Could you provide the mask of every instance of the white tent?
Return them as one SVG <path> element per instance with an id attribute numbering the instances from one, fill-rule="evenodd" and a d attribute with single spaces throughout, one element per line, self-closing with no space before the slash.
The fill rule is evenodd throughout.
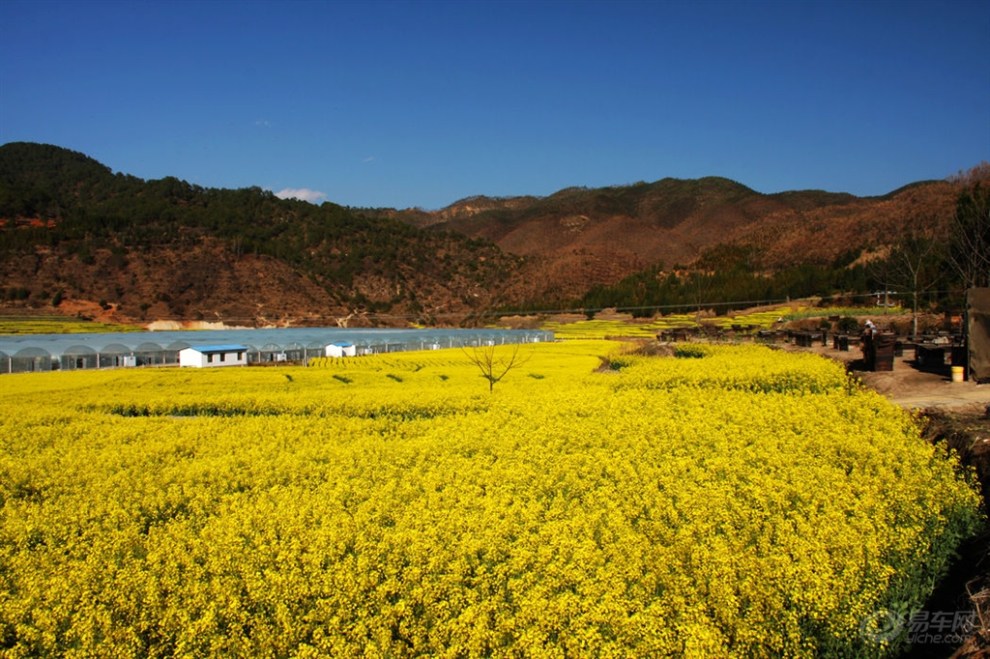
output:
<path id="1" fill-rule="evenodd" d="M 325 348 L 325 356 L 330 357 L 356 356 L 357 352 L 356 346 L 352 343 L 348 342 L 336 342 L 327 345 Z"/>

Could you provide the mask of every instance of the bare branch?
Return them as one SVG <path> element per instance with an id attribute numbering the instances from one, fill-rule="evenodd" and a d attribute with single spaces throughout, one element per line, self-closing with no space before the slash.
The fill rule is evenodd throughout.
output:
<path id="1" fill-rule="evenodd" d="M 943 245 L 930 233 L 918 228 L 913 228 L 906 233 L 892 249 L 884 264 L 883 281 L 885 287 L 894 287 L 910 294 L 912 302 L 912 334 L 916 336 L 920 299 L 923 293 L 935 288 L 941 278 L 940 266 L 944 258 Z M 914 227 L 925 226 L 931 223 L 919 222 Z"/>
<path id="2" fill-rule="evenodd" d="M 951 219 L 948 260 L 957 272 L 966 288 L 985 286 L 990 286 L 990 187 L 977 184 L 960 195 L 955 213 Z"/>
<path id="3" fill-rule="evenodd" d="M 511 370 L 520 366 L 528 360 L 528 356 L 521 357 L 520 343 L 513 344 L 508 358 L 497 358 L 496 353 L 496 348 L 495 344 L 480 346 L 473 346 L 470 351 L 461 347 L 470 362 L 480 370 L 482 375 L 489 383 L 489 391 L 492 392 L 495 384 L 502 380 Z"/>

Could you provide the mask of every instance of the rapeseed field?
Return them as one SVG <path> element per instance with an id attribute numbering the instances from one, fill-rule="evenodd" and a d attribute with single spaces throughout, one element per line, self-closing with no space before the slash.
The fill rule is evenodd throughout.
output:
<path id="1" fill-rule="evenodd" d="M 897 650 L 901 636 L 876 626 L 887 613 L 919 609 L 958 546 L 983 524 L 976 489 L 952 458 L 922 440 L 913 418 L 847 379 L 840 365 L 754 346 L 682 346 L 675 357 L 643 357 L 607 341 L 571 341 L 522 347 L 521 361 L 492 390 L 467 355 L 458 350 L 314 360 L 310 367 L 128 370 L 0 375 L 0 656 L 409 657 L 883 656 Z"/>

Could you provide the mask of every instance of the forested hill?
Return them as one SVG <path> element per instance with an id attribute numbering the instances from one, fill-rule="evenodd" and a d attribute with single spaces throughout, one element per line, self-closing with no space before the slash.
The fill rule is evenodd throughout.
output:
<path id="1" fill-rule="evenodd" d="M 395 220 L 326 203 L 317 206 L 301 201 L 280 199 L 258 187 L 233 190 L 203 188 L 172 177 L 148 181 L 118 173 L 85 155 L 54 146 L 11 142 L 0 147 L 0 292 L 6 305 L 55 305 L 86 300 L 127 319 L 198 319 L 250 324 L 287 321 L 325 323 L 346 317 L 352 325 L 372 316 L 377 324 L 462 322 L 473 314 L 507 302 L 497 296 L 512 279 L 521 259 L 507 255 L 487 241 L 470 239 L 450 232 L 425 231 Z"/>
<path id="2" fill-rule="evenodd" d="M 390 325 L 470 323 L 495 310 L 634 307 L 646 313 L 668 306 L 864 292 L 882 287 L 907 289 L 896 262 L 920 269 L 909 251 L 924 248 L 926 290 L 956 290 L 964 285 L 947 265 L 960 255 L 990 253 L 989 202 L 990 165 L 982 165 L 953 180 L 915 183 L 880 197 L 865 198 L 816 190 L 763 194 L 726 178 L 673 179 L 604 188 L 568 188 L 546 197 L 470 197 L 438 211 L 345 208 L 282 199 L 258 187 L 233 190 L 204 188 L 172 177 L 149 181 L 118 173 L 82 154 L 54 146 L 13 142 L 0 147 L 0 307 L 31 307 L 102 316 L 102 320 L 147 321 L 162 319 L 221 321 L 247 325 L 277 323 Z M 951 226 L 959 208 L 973 221 L 960 233 Z M 977 257 L 969 269 L 984 274 L 987 265 Z"/>

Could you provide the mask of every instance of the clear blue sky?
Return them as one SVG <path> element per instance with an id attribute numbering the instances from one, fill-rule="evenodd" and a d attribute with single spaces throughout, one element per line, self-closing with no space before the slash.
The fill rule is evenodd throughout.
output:
<path id="1" fill-rule="evenodd" d="M 877 196 L 916 180 L 940 178 L 990 159 L 990 0 L 861 0 L 846 2 L 712 0 L 567 2 L 561 1 L 319 2 L 0 0 L 0 142 L 27 141 L 55 144 L 88 154 L 114 170 L 149 179 L 173 176 L 207 187 L 311 190 L 344 205 L 439 208 L 469 195 L 545 195 L 568 186 L 605 186 L 675 177 L 725 176 L 763 192 L 815 188 Z"/>

